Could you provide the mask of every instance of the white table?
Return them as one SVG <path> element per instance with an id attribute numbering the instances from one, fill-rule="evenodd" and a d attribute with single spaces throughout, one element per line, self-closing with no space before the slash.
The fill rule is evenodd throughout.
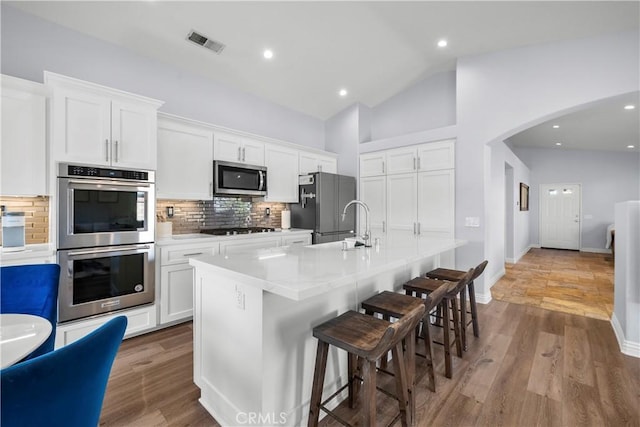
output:
<path id="1" fill-rule="evenodd" d="M 241 425 L 250 421 L 262 425 L 295 426 L 306 425 L 317 342 L 312 335 L 313 327 L 348 310 L 358 309 L 361 301 L 383 290 L 401 290 L 403 283 L 438 266 L 440 255 L 463 245 L 465 241 L 450 239 L 426 239 L 401 247 L 358 248 L 341 251 L 342 243 L 338 242 L 302 247 L 283 247 L 256 251 L 189 258 L 195 268 L 194 307 L 194 381 L 201 390 L 200 402 L 221 425 Z M 324 397 L 328 396 L 346 381 L 347 368 L 344 354 L 334 350 L 329 355 Z"/>
<path id="2" fill-rule="evenodd" d="M 4 368 L 12 365 L 22 359 L 40 346 L 50 336 L 52 329 L 51 323 L 46 319 L 38 316 L 25 314 L 0 314 L 0 368 Z"/>

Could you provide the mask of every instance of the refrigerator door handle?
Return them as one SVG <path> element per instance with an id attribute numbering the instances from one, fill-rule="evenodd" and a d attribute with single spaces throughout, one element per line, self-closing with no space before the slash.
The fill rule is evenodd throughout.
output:
<path id="1" fill-rule="evenodd" d="M 385 233 L 386 233 L 386 221 L 383 220 L 382 223 L 382 232 Z"/>
<path id="2" fill-rule="evenodd" d="M 414 221 L 413 226 L 413 233 L 415 236 L 416 232 L 416 224 Z"/>

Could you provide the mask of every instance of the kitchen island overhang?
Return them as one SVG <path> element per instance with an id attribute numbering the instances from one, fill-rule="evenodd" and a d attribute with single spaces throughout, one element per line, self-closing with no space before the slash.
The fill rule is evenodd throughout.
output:
<path id="1" fill-rule="evenodd" d="M 382 290 L 399 290 L 404 282 L 439 265 L 440 255 L 463 245 L 466 241 L 450 239 L 428 239 L 405 246 L 342 249 L 341 242 L 301 247 L 284 247 L 238 253 L 192 258 L 189 263 L 195 267 L 194 296 L 194 381 L 201 390 L 200 402 L 221 425 L 300 425 L 306 422 L 317 342 L 312 336 L 313 327 L 348 310 L 357 309 L 361 301 Z M 332 393 L 346 382 L 346 357 L 342 352 L 331 351 L 328 362 L 324 393 Z"/>

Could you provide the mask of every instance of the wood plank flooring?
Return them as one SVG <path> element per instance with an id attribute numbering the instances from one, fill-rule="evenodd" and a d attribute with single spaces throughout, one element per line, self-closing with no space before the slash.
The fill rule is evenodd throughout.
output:
<path id="1" fill-rule="evenodd" d="M 606 320 L 610 320 L 613 310 L 614 274 L 614 264 L 610 254 L 604 254 L 548 249 L 531 249 L 517 264 L 506 264 L 506 274 L 491 288 L 492 298 L 517 304 L 524 304 L 562 312 Z"/>
<path id="2" fill-rule="evenodd" d="M 640 426 L 640 360 L 621 354 L 609 322 L 540 308 L 494 300 L 488 305 L 479 305 L 481 336 L 476 338 L 469 334 L 469 349 L 461 359 L 454 357 L 453 379 L 444 378 L 443 348 L 434 345 L 437 392 L 431 393 L 425 376 L 424 359 L 418 357 L 417 421 L 417 426 Z M 192 326 L 188 323 L 124 341 L 114 364 L 107 390 L 100 426 L 218 426 L 216 422 L 198 403 L 199 391 L 192 381 Z M 393 419 L 396 402 L 379 392 L 377 406 L 382 421 Z M 346 418 L 355 420 L 358 414 L 342 405 L 337 410 Z M 326 426 L 339 425 L 326 416 L 321 423 Z M 389 382 L 389 378 L 380 373 L 380 383 Z"/>

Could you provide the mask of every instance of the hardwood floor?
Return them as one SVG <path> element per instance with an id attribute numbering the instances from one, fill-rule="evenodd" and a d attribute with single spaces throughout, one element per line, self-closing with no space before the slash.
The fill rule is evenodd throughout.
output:
<path id="1" fill-rule="evenodd" d="M 530 305 L 552 310 L 606 320 L 610 320 L 613 310 L 614 274 L 611 254 L 586 253 L 582 252 L 548 249 L 532 249 L 516 264 L 506 264 L 506 274 L 491 288 L 492 298 L 513 303 Z"/>
<path id="2" fill-rule="evenodd" d="M 423 359 L 418 357 L 417 426 L 640 426 L 640 360 L 621 354 L 609 322 L 540 308 L 494 300 L 490 304 L 478 306 L 480 321 L 480 338 L 469 336 L 469 349 L 461 359 L 454 357 L 453 379 L 444 378 L 443 348 L 434 345 L 437 393 L 433 393 L 428 389 Z M 116 359 L 108 386 L 100 425 L 108 426 L 217 426 L 215 422 L 198 402 L 199 391 L 192 382 L 192 329 L 190 323 L 124 341 Z M 392 418 L 396 407 L 395 401 L 378 392 L 378 410 L 382 417 Z M 342 405 L 337 410 L 346 418 L 355 418 L 355 412 Z M 338 425 L 326 416 L 321 425 L 329 426 Z M 380 383 L 389 382 L 389 378 L 380 374 Z"/>

